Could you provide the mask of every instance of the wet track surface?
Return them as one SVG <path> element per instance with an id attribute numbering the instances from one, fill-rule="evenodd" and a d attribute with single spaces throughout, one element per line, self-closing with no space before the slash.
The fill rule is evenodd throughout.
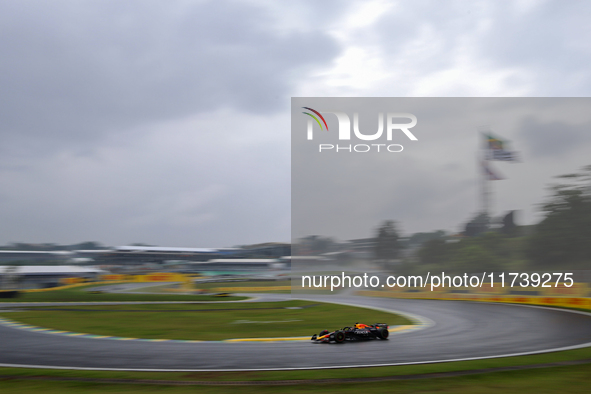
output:
<path id="1" fill-rule="evenodd" d="M 334 297 L 306 296 L 307 300 L 335 302 L 374 307 L 421 316 L 435 323 L 425 328 L 393 335 L 386 341 L 351 342 L 339 345 L 307 342 L 234 343 L 216 342 L 191 343 L 123 341 L 69 337 L 34 332 L 0 326 L 0 364 L 9 364 L 100 369 L 195 370 L 240 370 L 343 367 L 429 362 L 509 355 L 575 346 L 591 342 L 591 316 L 556 309 L 538 308 L 515 305 L 471 302 L 374 298 L 351 296 Z M 290 295 L 268 294 L 268 300 L 278 300 L 291 297 Z M 18 312 L 8 316 L 18 321 Z M 337 327 L 318 327 L 318 332 L 324 328 L 333 329 Z"/>

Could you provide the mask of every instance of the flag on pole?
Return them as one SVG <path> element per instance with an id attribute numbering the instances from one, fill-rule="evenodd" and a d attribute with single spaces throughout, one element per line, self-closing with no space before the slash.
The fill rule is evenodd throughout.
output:
<path id="1" fill-rule="evenodd" d="M 517 152 L 513 151 L 499 150 L 494 150 L 490 151 L 489 149 L 488 156 L 488 160 L 505 161 L 518 161 L 518 159 Z"/>
<path id="2" fill-rule="evenodd" d="M 496 137 L 491 134 L 485 134 L 486 144 L 486 160 L 505 161 L 518 161 L 517 152 L 507 150 L 507 142 Z"/>
<path id="3" fill-rule="evenodd" d="M 493 136 L 490 134 L 486 135 L 485 136 L 487 143 L 487 148 L 494 151 L 497 150 L 504 150 L 504 146 L 505 142 L 502 140 Z"/>
<path id="4" fill-rule="evenodd" d="M 505 178 L 503 178 L 491 170 L 486 161 L 482 161 L 482 167 L 485 177 L 485 179 L 490 181 L 497 180 L 501 180 Z"/>

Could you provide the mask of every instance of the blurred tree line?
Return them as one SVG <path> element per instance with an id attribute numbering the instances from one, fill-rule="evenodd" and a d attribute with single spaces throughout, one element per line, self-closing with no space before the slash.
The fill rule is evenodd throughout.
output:
<path id="1" fill-rule="evenodd" d="M 4 246 L 0 246 L 0 250 L 8 250 L 31 251 L 59 251 L 82 250 L 89 250 L 106 249 L 109 248 L 97 242 L 91 241 L 68 245 L 61 245 L 53 243 L 39 243 L 35 244 L 29 243 L 11 243 Z"/>
<path id="2" fill-rule="evenodd" d="M 444 271 L 451 273 L 468 273 L 502 271 L 522 271 L 528 269 L 528 261 L 525 253 L 527 242 L 527 237 L 521 237 L 509 236 L 498 231 L 489 231 L 477 236 L 458 239 L 441 238 L 430 240 L 423 244 L 413 256 L 406 259 L 400 269 L 409 273 L 416 273 Z"/>
<path id="3" fill-rule="evenodd" d="M 569 182 L 551 186 L 552 196 L 547 202 L 542 205 L 542 210 L 545 214 L 545 218 L 536 226 L 535 231 L 528 243 L 527 254 L 531 262 L 542 268 L 562 267 L 572 269 L 591 269 L 591 164 L 581 169 L 581 172 L 559 176 L 558 178 Z"/>
<path id="4" fill-rule="evenodd" d="M 545 218 L 535 226 L 515 226 L 512 212 L 504 217 L 499 228 L 491 230 L 488 224 L 488 218 L 481 214 L 468 223 L 463 237 L 448 237 L 441 233 L 428 233 L 431 237 L 424 240 L 416 250 L 407 252 L 403 262 L 395 269 L 401 273 L 414 274 L 442 271 L 451 273 L 505 271 L 517 272 L 537 270 L 574 270 L 591 268 L 591 165 L 583 168 L 580 172 L 557 177 L 561 183 L 550 186 L 551 196 L 540 206 Z M 378 251 L 376 246 L 376 257 L 379 261 Z"/>

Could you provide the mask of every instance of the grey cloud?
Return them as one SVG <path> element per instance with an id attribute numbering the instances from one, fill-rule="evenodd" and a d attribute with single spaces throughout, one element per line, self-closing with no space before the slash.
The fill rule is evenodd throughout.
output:
<path id="1" fill-rule="evenodd" d="M 112 245 L 134 242 L 188 246 L 227 246 L 237 244 L 289 239 L 289 127 L 277 123 L 277 114 L 286 109 L 292 88 L 311 70 L 330 62 L 341 49 L 323 28 L 281 29 L 273 12 L 266 7 L 242 1 L 59 1 L 49 2 L 23 1 L 0 1 L 0 131 L 0 176 L 4 185 L 0 193 L 0 222 L 7 224 L 0 229 L 0 244 L 11 242 L 76 242 L 89 239 Z"/>
<path id="2" fill-rule="evenodd" d="M 500 3 L 491 17 L 494 26 L 482 40 L 479 54 L 493 64 L 501 67 L 510 66 L 527 67 L 538 82 L 537 95 L 568 96 L 586 96 L 591 88 L 591 81 L 586 70 L 591 58 L 590 48 L 588 39 L 591 32 L 589 28 L 588 20 L 591 13 L 591 4 L 583 1 L 564 2 L 560 1 L 546 1 L 538 4 L 529 11 L 517 14 L 511 11 L 511 2 Z"/>
<path id="3" fill-rule="evenodd" d="M 83 239 L 97 240 L 110 245 L 139 242 L 169 245 L 206 246 L 216 247 L 273 240 L 284 241 L 289 237 L 290 194 L 289 176 L 289 147 L 269 125 L 276 123 L 277 119 L 251 118 L 230 112 L 247 130 L 259 128 L 264 131 L 264 139 L 248 143 L 235 143 L 235 136 L 223 133 L 206 132 L 197 139 L 193 138 L 193 130 L 214 121 L 223 121 L 224 115 L 212 116 L 208 123 L 200 120 L 189 125 L 160 125 L 147 137 L 130 142 L 126 145 L 99 146 L 95 156 L 55 155 L 46 159 L 29 160 L 27 171 L 4 171 L 2 175 L 5 186 L 0 193 L 0 222 L 8 224 L 0 228 L 0 244 L 22 240 L 33 242 L 77 242 Z M 174 126 L 178 132 L 171 136 L 164 131 Z"/>
<path id="4" fill-rule="evenodd" d="M 533 90 L 531 94 L 538 96 L 587 96 L 591 86 L 591 79 L 587 71 L 591 56 L 589 17 L 591 13 L 591 4 L 583 1 L 564 2 L 555 0 L 535 2 L 502 1 L 440 2 L 429 0 L 420 0 L 411 2 L 401 2 L 383 15 L 370 32 L 378 38 L 385 59 L 394 64 L 404 60 L 406 64 L 412 64 L 418 80 L 428 74 L 456 68 L 459 63 L 470 62 L 483 68 L 481 77 L 486 78 L 486 72 L 508 71 L 506 78 L 507 87 L 523 86 Z M 464 84 L 477 86 L 484 81 L 468 81 Z"/>
<path id="5" fill-rule="evenodd" d="M 571 154 L 576 151 L 579 146 L 588 144 L 591 140 L 591 124 L 581 125 L 575 125 L 560 121 L 542 122 L 530 117 L 521 121 L 520 130 L 521 137 L 527 141 L 525 145 L 532 156 L 560 158 Z"/>
<path id="6" fill-rule="evenodd" d="M 303 32 L 297 31 L 278 33 L 273 29 L 271 16 L 263 8 L 241 2 L 148 2 L 144 1 L 20 2 L 0 2 L 0 33 L 4 38 L 0 44 L 0 55 L 3 60 L 0 70 L 0 127 L 5 142 L 13 139 L 34 149 L 36 144 L 69 144 L 93 142 L 102 135 L 154 121 L 170 119 L 224 107 L 259 113 L 274 113 L 286 107 L 290 89 L 308 68 L 329 62 L 339 51 L 338 45 L 322 31 Z M 36 153 L 43 153 L 42 146 L 37 146 Z"/>
<path id="7" fill-rule="evenodd" d="M 238 243 L 284 240 L 289 237 L 290 180 L 287 108 L 288 98 L 300 89 L 321 95 L 333 86 L 322 86 L 328 68 L 347 48 L 331 37 L 358 2 L 300 1 L 292 3 L 257 1 L 6 1 L 0 0 L 0 175 L 3 183 L 0 199 L 0 242 L 77 242 L 90 239 L 110 244 L 137 242 L 186 246 L 227 246 Z M 462 116 L 455 116 L 453 101 L 420 101 L 425 110 L 417 127 L 417 144 L 404 140 L 405 154 L 369 164 L 345 163 L 346 175 L 339 174 L 338 163 L 319 163 L 304 156 L 303 174 L 294 173 L 297 204 L 315 223 L 307 229 L 331 236 L 331 215 L 345 213 L 334 235 L 347 238 L 367 236 L 382 219 L 398 219 L 404 232 L 454 229 L 478 207 L 476 151 L 480 143 L 476 127 L 491 121 L 500 137 L 511 140 L 512 148 L 523 152 L 523 164 L 499 163 L 498 170 L 508 178 L 494 184 L 496 210 L 524 209 L 524 222 L 533 223 L 531 207 L 540 201 L 550 176 L 573 171 L 587 163 L 589 138 L 559 118 L 527 120 L 528 108 L 503 100 L 485 103 L 484 109 L 468 99 Z M 465 85 L 469 95 L 486 85 L 487 71 L 502 85 L 495 93 L 510 88 L 516 74 L 515 84 L 534 95 L 589 95 L 589 48 L 585 21 L 590 6 L 583 2 L 536 2 L 517 17 L 518 1 L 439 2 L 418 0 L 397 3 L 374 24 L 344 32 L 346 44 L 367 49 L 389 74 L 367 89 L 338 86 L 349 95 L 407 95 L 425 79 L 442 85 L 441 95 L 457 95 Z M 482 81 L 446 79 L 438 72 L 470 69 L 483 66 Z M 370 202 L 367 212 L 349 209 L 359 201 Z M 574 115 L 586 112 L 584 102 Z M 324 179 L 319 173 L 340 175 Z M 582 115 L 579 124 L 590 122 Z M 563 130 L 560 138 L 552 129 Z"/>

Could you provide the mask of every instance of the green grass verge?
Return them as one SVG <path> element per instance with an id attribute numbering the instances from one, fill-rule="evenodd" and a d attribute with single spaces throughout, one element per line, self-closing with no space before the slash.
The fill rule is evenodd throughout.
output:
<path id="1" fill-rule="evenodd" d="M 102 293 L 96 294 L 85 291 L 89 288 L 98 287 L 105 283 L 96 283 L 91 285 L 67 289 L 57 290 L 54 291 L 21 293 L 18 298 L 0 298 L 0 305 L 4 302 L 88 302 L 115 301 L 219 301 L 242 300 L 246 297 L 229 296 L 231 297 L 221 297 L 201 295 L 186 295 L 170 293 L 168 294 L 134 294 L 112 293 Z"/>
<path id="2" fill-rule="evenodd" d="M 286 380 L 325 379 L 356 378 L 363 378 L 408 375 L 474 370 L 491 368 L 529 365 L 591 358 L 591 348 L 536 355 L 456 362 L 384 367 L 311 370 L 283 371 L 231 372 L 151 372 L 87 371 L 40 369 L 14 368 L 0 368 L 0 375 L 33 376 L 74 377 L 100 379 L 135 379 L 193 381 L 263 381 Z"/>
<path id="3" fill-rule="evenodd" d="M 482 394 L 513 393 L 518 394 L 537 393 L 588 393 L 591 373 L 591 364 L 575 366 L 547 368 L 543 369 L 500 372 L 463 376 L 429 379 L 364 383 L 347 383 L 305 384 L 287 386 L 158 386 L 127 384 L 116 384 L 81 382 L 65 382 L 14 380 L 3 380 L 0 385 L 0 393 L 23 393 L 43 391 L 45 393 L 97 393 L 106 392 L 129 393 L 148 393 L 155 392 L 180 393 L 198 392 L 207 393 L 274 393 L 279 390 L 283 393 L 319 392 L 324 393 L 382 392 L 395 393 L 471 393 Z M 224 380 L 224 374 L 210 373 L 217 380 Z M 0 375 L 11 371 L 0 369 Z M 201 380 L 194 377 L 190 380 Z M 36 376 L 42 375 L 37 371 Z"/>
<path id="4" fill-rule="evenodd" d="M 24 311 L 4 313 L 0 316 L 23 323 L 41 327 L 67 331 L 101 335 L 153 339 L 218 340 L 238 338 L 253 338 L 309 336 L 324 329 L 332 330 L 353 324 L 358 321 L 371 323 L 382 322 L 392 325 L 413 324 L 404 317 L 390 313 L 357 307 L 294 300 L 282 302 L 261 303 L 205 304 L 175 304 L 62 307 L 58 310 L 43 308 L 28 308 Z M 93 311 L 81 311 L 75 309 L 84 309 Z"/>

